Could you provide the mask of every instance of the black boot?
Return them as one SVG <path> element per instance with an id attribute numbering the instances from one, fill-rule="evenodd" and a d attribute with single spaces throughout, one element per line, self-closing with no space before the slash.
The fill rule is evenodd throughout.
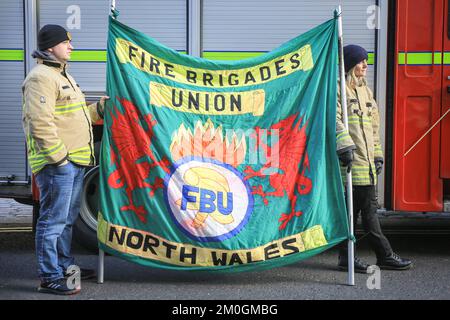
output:
<path id="1" fill-rule="evenodd" d="M 366 274 L 369 266 L 368 264 L 356 257 L 354 259 L 354 271 L 357 273 L 362 273 Z M 348 269 L 348 257 L 340 255 L 339 254 L 338 264 L 338 268 L 341 270 L 347 271 Z"/>
<path id="2" fill-rule="evenodd" d="M 411 268 L 412 264 L 411 260 L 402 258 L 393 252 L 392 254 L 383 258 L 377 258 L 377 265 L 378 265 L 380 269 L 391 270 L 406 270 Z"/>

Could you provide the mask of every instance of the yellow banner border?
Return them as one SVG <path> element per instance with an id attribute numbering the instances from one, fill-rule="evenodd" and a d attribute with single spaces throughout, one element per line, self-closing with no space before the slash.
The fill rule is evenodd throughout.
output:
<path id="1" fill-rule="evenodd" d="M 265 261 L 272 259 L 290 255 L 290 254 L 303 252 L 311 250 L 327 245 L 328 243 L 321 225 L 316 225 L 300 233 L 273 241 L 255 248 L 234 250 L 228 250 L 212 248 L 208 248 L 170 241 L 151 233 L 136 229 L 113 224 L 105 220 L 101 212 L 98 213 L 98 238 L 99 242 L 108 247 L 122 253 L 149 260 L 153 260 L 171 265 L 190 267 L 211 267 L 228 266 L 234 264 L 246 264 Z M 139 235 L 148 240 L 149 239 L 162 245 L 149 250 L 144 251 L 141 247 L 137 248 L 133 248 L 133 246 L 138 246 L 138 242 L 133 242 L 132 238 L 125 240 L 125 236 L 122 244 L 118 243 L 118 231 L 114 240 L 110 242 L 108 238 L 109 233 L 112 228 L 126 234 L 135 236 Z M 221 259 L 226 261 L 226 263 L 217 263 L 217 259 Z M 214 254 L 216 263 L 212 260 Z M 192 257 L 195 251 L 195 258 Z M 172 248 L 168 253 L 168 248 Z"/>

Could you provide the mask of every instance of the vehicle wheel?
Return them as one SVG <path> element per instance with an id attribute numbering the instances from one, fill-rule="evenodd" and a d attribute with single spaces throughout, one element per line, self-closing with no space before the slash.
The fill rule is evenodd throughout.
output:
<path id="1" fill-rule="evenodd" d="M 28 205 L 34 205 L 34 201 L 31 199 L 31 195 L 29 198 L 14 198 L 15 201 L 21 204 Z"/>
<path id="2" fill-rule="evenodd" d="M 94 253 L 98 253 L 97 232 L 97 220 L 99 204 L 99 167 L 97 166 L 87 171 L 84 177 L 83 189 L 81 197 L 81 207 L 79 217 L 74 225 L 73 234 L 74 240 L 83 247 Z"/>

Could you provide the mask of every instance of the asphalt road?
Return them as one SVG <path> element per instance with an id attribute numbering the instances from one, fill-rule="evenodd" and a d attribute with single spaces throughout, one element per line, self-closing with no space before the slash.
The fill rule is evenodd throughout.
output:
<path id="1" fill-rule="evenodd" d="M 354 287 L 347 286 L 347 273 L 336 270 L 337 257 L 335 248 L 305 261 L 266 271 L 230 274 L 178 272 L 146 268 L 108 255 L 105 260 L 105 284 L 97 284 L 95 280 L 82 281 L 82 292 L 76 296 L 63 297 L 39 293 L 35 290 L 38 285 L 34 252 L 34 241 L 32 233 L 2 232 L 0 236 L 0 299 L 24 299 L 28 300 L 45 299 L 53 300 L 126 299 L 210 300 L 214 299 L 231 300 L 257 300 L 328 299 L 385 299 L 389 300 L 414 299 L 450 299 L 450 235 L 389 235 L 393 248 L 403 256 L 411 258 L 414 262 L 414 269 L 407 271 L 381 271 L 380 289 L 370 289 L 366 286 L 369 275 L 356 274 Z M 74 244 L 74 251 L 78 264 L 84 267 L 97 268 L 97 257 Z M 370 263 L 374 263 L 375 259 L 363 239 L 358 245 L 357 255 Z"/>

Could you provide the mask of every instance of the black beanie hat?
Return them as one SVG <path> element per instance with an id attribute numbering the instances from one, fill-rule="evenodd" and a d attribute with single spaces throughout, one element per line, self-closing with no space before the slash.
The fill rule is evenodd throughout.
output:
<path id="1" fill-rule="evenodd" d="M 71 34 L 65 30 L 62 26 L 56 25 L 47 24 L 39 30 L 38 39 L 38 46 L 39 50 L 45 50 L 52 47 L 57 45 L 62 42 L 67 40 L 71 40 Z"/>
<path id="2" fill-rule="evenodd" d="M 348 45 L 344 47 L 344 56 L 345 72 L 347 73 L 356 65 L 362 61 L 366 59 L 368 59 L 368 55 L 367 51 L 363 48 L 357 45 Z"/>

